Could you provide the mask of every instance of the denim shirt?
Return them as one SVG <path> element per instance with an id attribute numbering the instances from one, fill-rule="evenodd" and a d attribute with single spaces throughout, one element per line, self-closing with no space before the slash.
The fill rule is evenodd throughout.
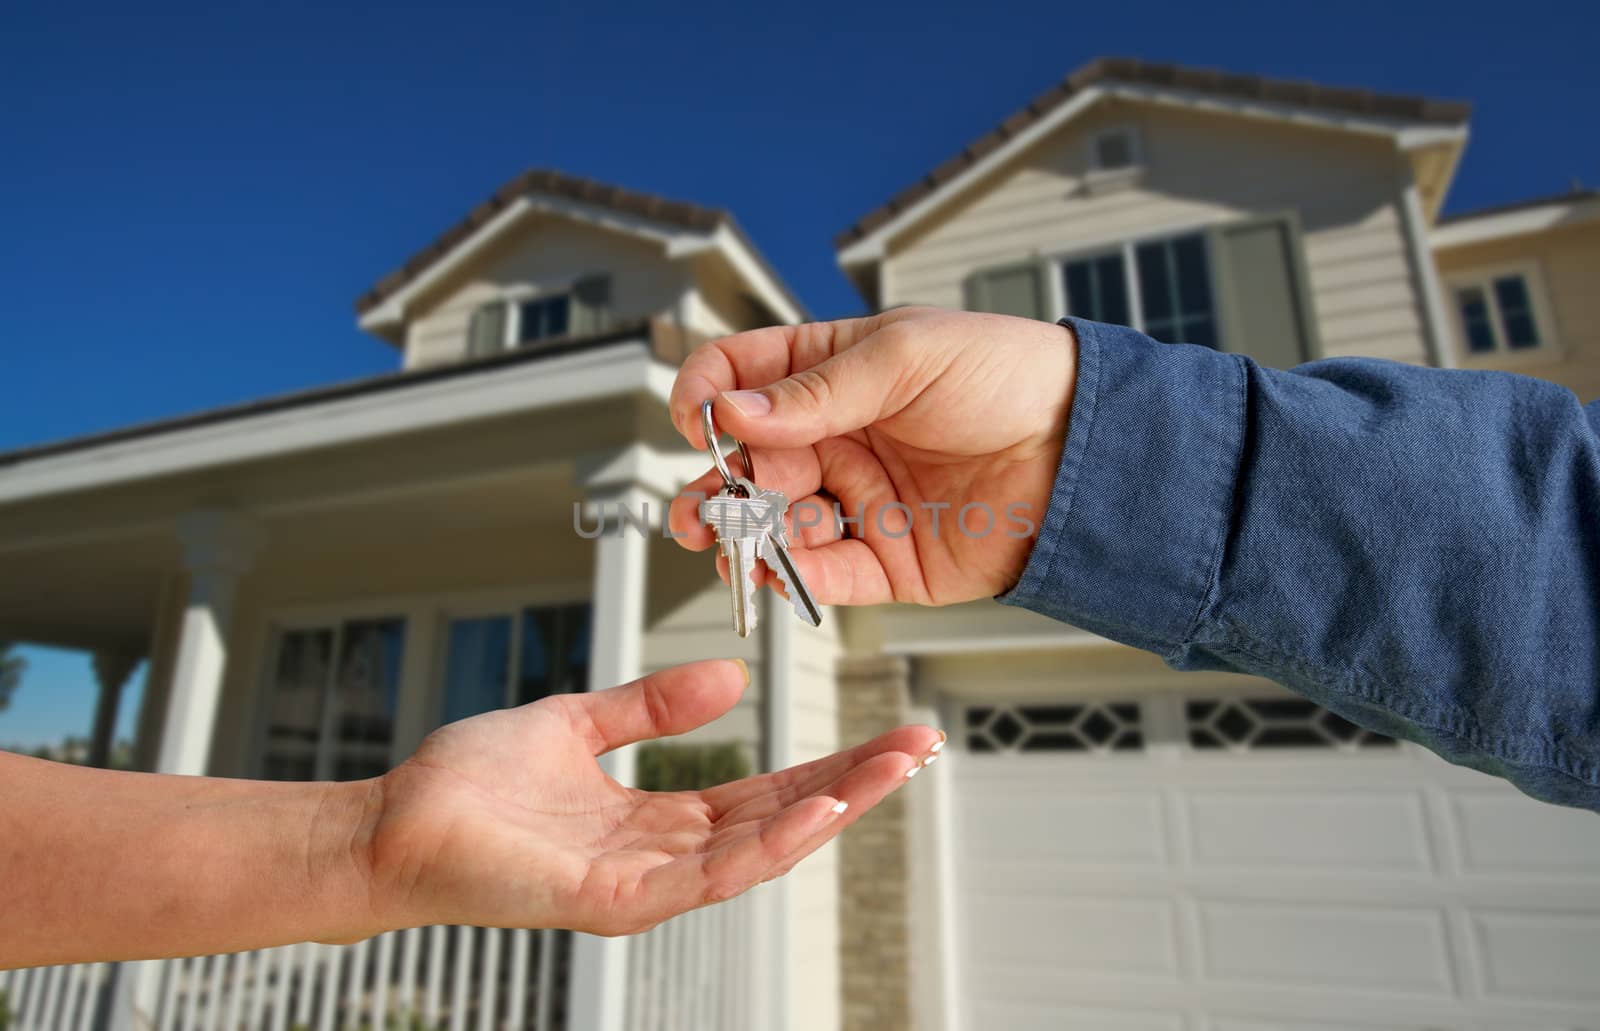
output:
<path id="1" fill-rule="evenodd" d="M 1557 803 L 1600 810 L 1600 405 L 1583 407 L 1570 391 L 1549 382 L 1503 373 L 1431 369 L 1368 359 L 1326 359 L 1283 372 L 1198 346 L 1161 344 L 1131 329 L 1067 318 L 1078 339 L 1077 386 L 1061 462 L 1036 544 L 1018 585 L 1000 599 L 1158 654 L 1179 670 L 1220 669 L 1266 676 L 1365 728 L 1422 744 L 1450 761 L 1504 777 L 1532 796 Z"/>

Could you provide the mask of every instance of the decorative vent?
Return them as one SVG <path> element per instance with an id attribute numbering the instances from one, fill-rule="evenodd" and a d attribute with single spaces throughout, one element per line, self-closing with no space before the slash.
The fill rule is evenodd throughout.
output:
<path id="1" fill-rule="evenodd" d="M 1144 741 L 1138 704 L 1130 702 L 1098 702 L 1066 705 L 971 706 L 965 712 L 965 740 L 968 751 L 984 753 L 1009 752 L 1062 752 L 1101 753 L 1142 749 Z"/>
<path id="2" fill-rule="evenodd" d="M 1307 700 L 1296 698 L 1229 698 L 1225 699 L 1194 699 L 1187 702 L 1185 711 L 1188 741 L 1192 748 L 1203 750 L 1246 750 L 1276 748 L 1320 748 L 1347 751 L 1375 747 L 1395 747 L 1395 739 L 1362 728 Z"/>

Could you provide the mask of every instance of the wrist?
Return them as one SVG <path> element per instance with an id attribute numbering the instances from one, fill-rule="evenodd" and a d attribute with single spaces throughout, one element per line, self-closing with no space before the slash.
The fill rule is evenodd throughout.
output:
<path id="1" fill-rule="evenodd" d="M 313 932 L 306 937 L 326 943 L 340 943 L 360 940 L 405 925 L 395 922 L 390 906 L 380 895 L 373 862 L 373 843 L 383 804 L 383 779 L 316 784 L 305 846 L 306 896 L 315 908 L 312 917 Z"/>

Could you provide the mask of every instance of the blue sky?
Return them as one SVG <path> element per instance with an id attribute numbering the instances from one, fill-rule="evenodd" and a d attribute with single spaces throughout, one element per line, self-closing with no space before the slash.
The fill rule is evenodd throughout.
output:
<path id="1" fill-rule="evenodd" d="M 355 330 L 351 302 L 362 290 L 518 171 L 538 164 L 731 209 L 814 312 L 825 317 L 855 312 L 860 303 L 832 262 L 831 236 L 1084 61 L 1107 53 L 1474 101 L 1473 135 L 1447 211 L 1563 191 L 1573 177 L 1600 185 L 1600 77 L 1593 60 L 1600 5 L 1523 3 L 1511 8 L 1459 3 L 1288 4 L 1016 4 L 598 5 L 581 3 L 406 5 L 6 5 L 0 26 L 0 449 L 390 369 L 396 353 Z M 23 694 L 70 694 L 71 663 L 44 656 Z M 62 702 L 57 724 L 67 730 L 89 718 Z M 25 702 L 0 717 L 2 742 Z"/>

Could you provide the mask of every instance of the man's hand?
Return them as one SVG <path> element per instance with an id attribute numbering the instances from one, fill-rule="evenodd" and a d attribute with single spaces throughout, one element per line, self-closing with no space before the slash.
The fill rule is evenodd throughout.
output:
<path id="1" fill-rule="evenodd" d="M 784 491 L 803 524 L 810 513 L 826 511 L 829 518 L 793 533 L 795 561 L 819 603 L 866 604 L 894 601 L 939 605 L 992 596 L 1015 585 L 1031 549 L 1060 460 L 1075 381 L 1075 340 L 1066 328 L 1020 318 L 907 307 L 868 318 L 755 330 L 708 343 L 689 356 L 677 378 L 670 403 L 674 424 L 695 447 L 702 447 L 701 402 L 714 397 L 717 427 L 751 446 L 759 485 Z M 714 470 L 691 485 L 670 509 L 670 526 L 685 547 L 700 551 L 714 543 L 713 533 L 699 522 L 693 492 L 714 493 L 722 484 Z M 831 518 L 833 497 L 847 517 L 866 516 L 846 539 L 839 539 Z"/>
<path id="2" fill-rule="evenodd" d="M 937 749 L 943 735 L 927 727 L 905 726 L 860 746 L 804 765 L 695 792 L 656 793 L 624 787 L 603 772 L 595 757 L 628 743 L 685 732 L 728 712 L 745 689 L 748 676 L 739 662 L 711 661 L 676 667 L 608 691 L 552 696 L 519 708 L 492 712 L 443 727 L 429 736 L 411 759 L 382 778 L 380 814 L 370 829 L 371 883 L 376 922 L 388 927 L 433 923 L 569 928 L 606 935 L 639 932 L 688 909 L 733 897 L 788 870 L 881 800 Z"/>

